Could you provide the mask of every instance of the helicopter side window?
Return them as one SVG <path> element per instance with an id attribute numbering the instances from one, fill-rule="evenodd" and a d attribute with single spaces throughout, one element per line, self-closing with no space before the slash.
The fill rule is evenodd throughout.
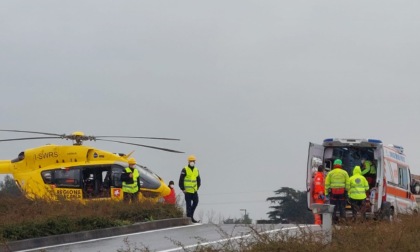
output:
<path id="1" fill-rule="evenodd" d="M 80 186 L 80 169 L 76 169 L 72 168 L 74 169 L 59 169 L 54 171 L 54 175 L 53 182 L 59 187 L 64 187 L 79 188 Z"/>
<path id="2" fill-rule="evenodd" d="M 123 167 L 119 165 L 114 165 L 116 164 L 112 165 L 111 180 L 111 186 L 118 188 L 121 188 L 122 186 L 121 174 L 123 173 Z"/>
<path id="3" fill-rule="evenodd" d="M 109 189 L 111 186 L 111 172 L 109 171 L 104 171 L 102 172 L 103 182 L 102 180 L 103 188 L 105 189 Z"/>
<path id="4" fill-rule="evenodd" d="M 41 174 L 42 177 L 45 184 L 53 184 L 52 177 L 52 171 L 43 171 Z"/>

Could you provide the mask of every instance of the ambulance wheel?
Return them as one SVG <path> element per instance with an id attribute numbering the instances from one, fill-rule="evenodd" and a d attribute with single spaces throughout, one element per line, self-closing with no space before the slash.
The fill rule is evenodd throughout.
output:
<path id="1" fill-rule="evenodd" d="M 392 206 L 390 209 L 390 215 L 388 220 L 393 221 L 394 219 L 394 209 Z"/>
<path id="2" fill-rule="evenodd" d="M 394 211 L 389 202 L 383 202 L 382 206 L 381 207 L 381 219 L 387 220 L 390 221 L 392 220 L 394 213 Z"/>

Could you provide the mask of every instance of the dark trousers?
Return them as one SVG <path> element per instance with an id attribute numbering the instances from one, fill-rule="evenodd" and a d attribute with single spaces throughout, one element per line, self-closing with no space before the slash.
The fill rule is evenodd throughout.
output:
<path id="1" fill-rule="evenodd" d="M 353 216 L 353 220 L 356 220 L 358 212 L 359 214 L 360 212 L 364 220 L 366 218 L 365 199 L 358 200 L 356 199 L 350 199 L 350 201 L 352 209 Z"/>
<path id="2" fill-rule="evenodd" d="M 126 202 L 137 202 L 138 200 L 138 192 L 134 193 L 130 193 L 124 192 L 123 195 L 123 200 Z"/>
<path id="3" fill-rule="evenodd" d="M 198 193 L 196 192 L 194 193 L 185 193 L 185 196 L 187 217 L 189 217 L 193 218 L 195 210 L 198 204 L 199 200 Z"/>
<path id="4" fill-rule="evenodd" d="M 339 211 L 340 217 L 341 218 L 345 218 L 345 214 L 346 200 L 345 194 L 332 194 L 330 199 L 330 203 L 335 206 L 334 209 L 333 217 L 335 220 L 337 210 Z"/>

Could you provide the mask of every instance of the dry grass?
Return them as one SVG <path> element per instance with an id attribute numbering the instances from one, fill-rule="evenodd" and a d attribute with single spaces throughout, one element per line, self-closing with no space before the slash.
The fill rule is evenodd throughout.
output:
<path id="1" fill-rule="evenodd" d="M 370 221 L 362 223 L 350 223 L 347 225 L 333 227 L 333 233 L 332 242 L 327 244 L 323 241 L 322 234 L 308 231 L 305 229 L 300 229 L 300 235 L 293 235 L 281 232 L 275 233 L 266 233 L 262 234 L 251 228 L 251 236 L 241 239 L 234 239 L 230 240 L 228 234 L 222 234 L 221 239 L 228 241 L 206 246 L 188 247 L 173 241 L 176 246 L 183 247 L 183 251 L 192 252 L 269 252 L 282 251 L 293 252 L 297 251 L 310 252 L 347 252 L 362 251 L 366 252 L 389 251 L 416 252 L 420 251 L 420 215 L 411 215 L 409 216 L 399 216 L 394 222 L 376 221 Z M 148 248 L 135 248 L 135 251 L 152 251 Z M 207 242 L 203 239 L 197 238 L 197 243 L 202 243 Z M 125 250 L 123 249 L 118 251 L 134 251 L 128 246 Z"/>
<path id="2" fill-rule="evenodd" d="M 419 215 L 412 215 L 408 216 L 400 216 L 394 222 L 372 221 L 361 223 L 352 223 L 345 226 L 334 227 L 332 241 L 330 244 L 324 244 L 320 238 L 319 234 L 315 234 L 310 232 L 301 230 L 302 236 L 293 236 L 291 237 L 286 234 L 278 233 L 274 235 L 261 235 L 254 233 L 252 238 L 247 242 L 243 242 L 233 250 L 229 251 L 260 252 L 267 251 L 298 251 L 317 252 L 324 251 L 326 252 L 347 251 L 351 252 L 356 251 L 416 251 L 420 251 L 420 219 Z M 202 251 L 216 251 L 211 249 L 209 250 L 199 250 Z M 220 251 L 227 251 L 229 250 L 217 250 Z"/>
<path id="3" fill-rule="evenodd" d="M 286 239 L 280 235 L 274 238 L 267 239 L 267 242 L 261 242 L 242 251 L 325 251 L 325 252 L 346 251 L 420 251 L 420 218 L 417 216 L 401 216 L 394 222 L 380 222 L 372 221 L 361 223 L 352 223 L 345 226 L 334 227 L 332 241 L 330 244 L 324 244 L 318 235 L 311 233 L 304 233 L 302 238 L 294 237 L 291 239 Z"/>
<path id="4" fill-rule="evenodd" d="M 387 221 L 377 222 L 373 221 L 359 224 L 355 224 L 335 230 L 333 234 L 333 242 L 326 251 L 335 251 L 339 248 L 345 248 L 341 251 L 354 251 L 363 248 L 363 251 L 420 251 L 420 216 L 416 214 L 417 215 L 400 215 L 392 222 L 385 222 Z"/>

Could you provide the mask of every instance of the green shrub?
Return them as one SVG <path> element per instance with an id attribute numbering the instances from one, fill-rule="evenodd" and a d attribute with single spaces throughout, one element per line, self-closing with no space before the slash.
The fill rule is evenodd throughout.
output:
<path id="1" fill-rule="evenodd" d="M 0 240 L 17 240 L 82 231 L 114 227 L 153 220 L 182 217 L 183 212 L 180 208 L 172 205 L 146 202 L 129 204 L 122 202 L 110 201 L 106 200 L 100 201 L 90 201 L 83 204 L 77 201 L 59 201 L 49 202 L 42 200 L 29 200 L 23 197 L 12 197 L 0 195 Z"/>

